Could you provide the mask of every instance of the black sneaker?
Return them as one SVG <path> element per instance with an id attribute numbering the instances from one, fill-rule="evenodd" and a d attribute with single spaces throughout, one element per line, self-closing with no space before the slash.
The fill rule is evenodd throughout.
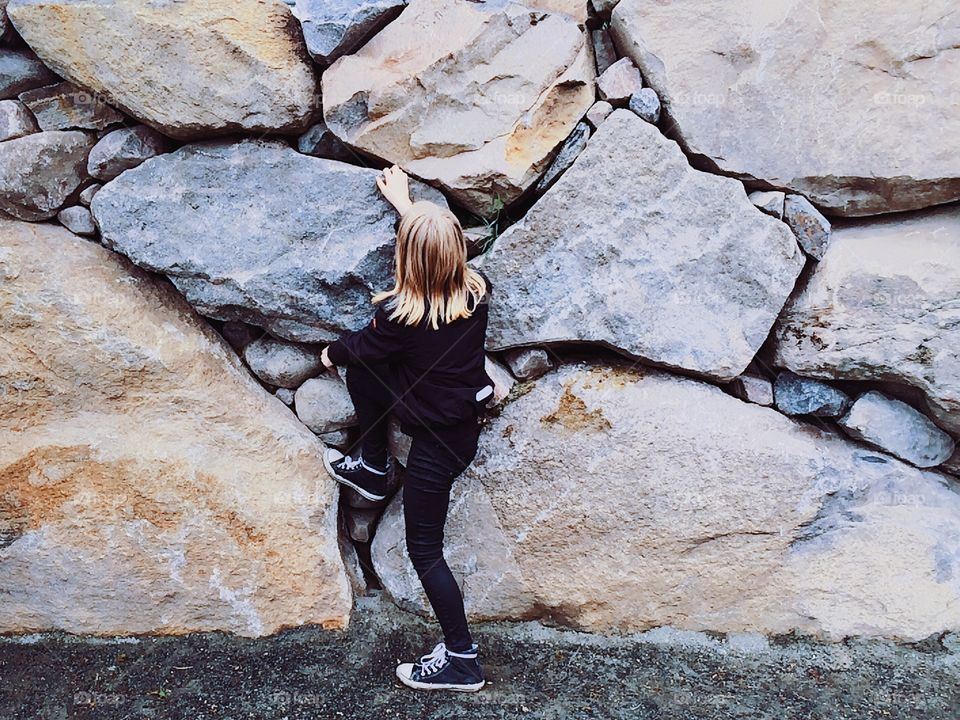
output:
<path id="1" fill-rule="evenodd" d="M 450 690 L 464 692 L 475 692 L 481 689 L 485 683 L 482 670 L 478 660 L 477 645 L 473 646 L 469 652 L 457 653 L 447 650 L 445 644 L 441 641 L 430 654 L 422 656 L 416 663 L 401 663 L 396 669 L 396 675 L 404 684 L 415 689 L 436 690 Z"/>
<path id="2" fill-rule="evenodd" d="M 362 457 L 354 458 L 345 455 L 333 448 L 328 448 L 324 455 L 324 464 L 327 471 L 335 480 L 353 489 L 367 500 L 378 501 L 385 499 L 387 490 L 389 465 L 385 470 L 376 469 L 364 463 Z"/>

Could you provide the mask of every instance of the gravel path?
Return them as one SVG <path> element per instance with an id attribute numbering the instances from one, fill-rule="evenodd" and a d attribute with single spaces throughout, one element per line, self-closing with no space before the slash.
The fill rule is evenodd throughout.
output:
<path id="1" fill-rule="evenodd" d="M 770 643 L 754 635 L 715 639 L 703 634 L 660 630 L 640 636 L 612 639 L 546 628 L 534 623 L 482 625 L 475 629 L 491 684 L 476 695 L 423 694 L 403 688 L 392 678 L 395 662 L 430 650 L 436 637 L 435 627 L 399 611 L 378 597 L 362 598 L 350 629 L 344 633 L 301 628 L 263 640 L 246 640 L 218 634 L 158 638 L 90 639 L 58 634 L 0 638 L 0 718 L 14 720 L 65 718 L 152 718 L 175 719 L 370 718 L 374 719 L 533 718 L 564 720 L 595 718 L 679 720 L 733 718 L 769 719 L 914 718 L 956 720 L 960 717 L 960 637 L 950 636 L 907 647 L 876 641 L 826 645 L 790 638 Z"/>

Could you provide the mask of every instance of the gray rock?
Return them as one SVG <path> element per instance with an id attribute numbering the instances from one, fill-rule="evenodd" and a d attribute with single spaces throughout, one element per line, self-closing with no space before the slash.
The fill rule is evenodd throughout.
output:
<path id="1" fill-rule="evenodd" d="M 784 203 L 783 219 L 794 233 L 803 250 L 810 256 L 818 260 L 822 259 L 830 242 L 831 232 L 831 224 L 805 197 L 798 195 L 786 195 Z"/>
<path id="2" fill-rule="evenodd" d="M 406 5 L 406 0 L 284 0 L 301 24 L 308 51 L 317 63 L 324 66 L 330 64 L 342 55 L 348 54 L 359 48 L 381 29 L 398 16 Z"/>
<path id="3" fill-rule="evenodd" d="M 783 219 L 785 203 L 785 193 L 781 191 L 752 191 L 748 196 L 751 202 L 759 209 L 765 213 L 779 219 Z"/>
<path id="4" fill-rule="evenodd" d="M 412 443 L 412 437 L 402 431 L 399 422 L 395 417 L 391 416 L 388 423 L 388 447 L 390 455 L 398 461 L 400 465 L 406 467 Z"/>
<path id="5" fill-rule="evenodd" d="M 742 400 L 763 406 L 774 406 L 774 390 L 773 383 L 766 378 L 753 375 L 744 374 L 733 380 L 729 387 L 732 394 Z"/>
<path id="6" fill-rule="evenodd" d="M 77 190 L 87 178 L 86 169 L 87 155 L 95 140 L 91 134 L 80 131 L 47 131 L 28 135 L 0 143 L 0 209 L 18 219 L 36 221 L 53 218 L 74 196 Z"/>
<path id="7" fill-rule="evenodd" d="M 103 186 L 101 183 L 92 183 L 79 193 L 79 200 L 82 205 L 89 207 L 93 198 Z"/>
<path id="8" fill-rule="evenodd" d="M 454 484 L 445 531 L 445 557 L 461 586 L 471 619 L 542 618 L 583 631 L 625 633 L 663 626 L 701 631 L 811 634 L 834 640 L 853 634 L 918 640 L 960 626 L 960 586 L 943 578 L 960 577 L 960 557 L 955 536 L 960 523 L 960 492 L 939 473 L 923 471 L 835 434 L 793 421 L 774 410 L 741 402 L 713 385 L 648 369 L 563 365 L 506 405 L 483 432 L 476 460 Z M 405 550 L 402 497 L 396 497 L 384 512 L 371 547 L 374 567 L 388 595 L 403 608 L 426 614 L 430 611 Z"/>
<path id="9" fill-rule="evenodd" d="M 58 82 L 59 78 L 40 61 L 33 52 L 26 50 L 17 50 L 6 48 L 0 48 L 0 99 L 7 99 L 14 98 L 24 91 Z"/>
<path id="10" fill-rule="evenodd" d="M 305 342 L 329 341 L 370 321 L 372 291 L 389 288 L 393 274 L 396 214 L 376 188 L 377 171 L 304 155 L 280 142 L 250 140 L 237 143 L 217 142 L 196 144 L 150 159 L 104 186 L 91 204 L 105 243 L 144 267 L 167 275 L 200 313 L 222 320 L 239 320 L 263 326 L 278 337 Z M 418 183 L 411 184 L 414 197 L 445 204 L 441 194 Z"/>
<path id="11" fill-rule="evenodd" d="M 597 74 L 601 75 L 612 65 L 617 61 L 617 54 L 612 40 L 606 28 L 599 28 L 591 31 L 591 36 L 597 68 Z"/>
<path id="12" fill-rule="evenodd" d="M 504 358 L 509 366 L 512 373 L 518 380 L 530 380 L 535 379 L 547 373 L 553 368 L 554 364 L 547 352 L 540 348 L 519 348 L 505 353 Z"/>
<path id="13" fill-rule="evenodd" d="M 955 476 L 960 477 L 960 449 L 957 449 L 949 459 L 942 464 L 939 468 L 940 469 Z"/>
<path id="14" fill-rule="evenodd" d="M 774 398 L 777 409 L 785 414 L 793 416 L 808 415 L 827 418 L 839 417 L 850 407 L 851 399 L 846 393 L 822 381 L 801 377 L 787 370 L 778 374 L 774 384 Z"/>
<path id="15" fill-rule="evenodd" d="M 274 395 L 283 402 L 286 406 L 292 406 L 294 402 L 294 398 L 295 394 L 294 390 L 287 388 L 278 388 L 274 391 Z"/>
<path id="16" fill-rule="evenodd" d="M 602 122 L 613 112 L 613 106 L 605 100 L 597 101 L 586 113 L 585 120 L 596 130 Z"/>
<path id="17" fill-rule="evenodd" d="M 835 224 L 827 253 L 816 266 L 801 292 L 790 299 L 773 334 L 775 364 L 809 377 L 888 382 L 907 384 L 922 391 L 938 424 L 957 435 L 960 431 L 960 325 L 957 321 L 957 300 L 960 295 L 960 207 L 955 206 Z"/>
<path id="18" fill-rule="evenodd" d="M 319 434 L 318 436 L 323 443 L 329 447 L 333 447 L 346 453 L 353 443 L 353 439 L 349 428 L 346 429 L 337 430 Z"/>
<path id="19" fill-rule="evenodd" d="M 563 144 L 547 171 L 535 186 L 535 192 L 540 193 L 545 192 L 562 173 L 568 169 L 586 146 L 590 136 L 590 126 L 585 122 L 579 122 L 571 134 Z"/>
<path id="20" fill-rule="evenodd" d="M 116 129 L 100 139 L 91 151 L 88 160 L 88 171 L 91 176 L 105 182 L 112 180 L 126 170 L 136 167 L 149 158 L 164 153 L 167 148 L 167 139 L 156 130 L 144 125 Z"/>
<path id="21" fill-rule="evenodd" d="M 263 335 L 262 329 L 237 321 L 228 321 L 223 323 L 221 330 L 222 335 L 234 349 L 239 353 L 248 345 Z"/>
<path id="22" fill-rule="evenodd" d="M 298 138 L 297 147 L 300 152 L 311 156 L 339 160 L 346 162 L 354 162 L 357 155 L 328 129 L 325 122 L 321 121 L 311 126 L 305 133 Z"/>
<path id="23" fill-rule="evenodd" d="M 357 425 L 357 420 L 347 387 L 341 380 L 329 374 L 325 373 L 319 376 L 305 381 L 296 392 L 295 405 L 297 414 L 301 421 L 316 434 L 322 434 L 351 427 Z"/>
<path id="24" fill-rule="evenodd" d="M 74 129 L 101 130 L 124 121 L 125 116 L 106 103 L 103 98 L 70 82 L 62 82 L 54 85 L 32 89 L 19 94 L 19 98 L 32 112 L 42 130 L 67 130 Z"/>
<path id="25" fill-rule="evenodd" d="M 496 288 L 497 301 L 492 304 L 487 344 L 491 350 L 566 341 L 595 342 L 634 357 L 728 381 L 741 374 L 764 342 L 803 265 L 805 259 L 786 225 L 757 211 L 747 200 L 739 181 L 693 170 L 676 144 L 628 110 L 617 110 L 604 122 L 573 165 L 518 223 L 505 230 L 488 253 L 474 261 L 488 273 Z"/>
<path id="26" fill-rule="evenodd" d="M 661 112 L 661 104 L 659 98 L 654 90 L 650 88 L 642 88 L 631 95 L 628 104 L 629 109 L 646 121 L 652 124 L 655 124 L 659 121 Z"/>
<path id="27" fill-rule="evenodd" d="M 39 132 L 39 127 L 30 111 L 20 102 L 16 100 L 0 100 L 0 142 Z"/>
<path id="28" fill-rule="evenodd" d="M 59 222 L 76 235 L 83 236 L 95 236 L 97 231 L 93 218 L 88 208 L 80 205 L 65 208 L 56 215 Z"/>
<path id="29" fill-rule="evenodd" d="M 376 522 L 382 512 L 378 509 L 365 509 L 349 507 L 344 514 L 347 528 L 350 538 L 356 542 L 365 543 L 370 542 L 374 535 L 376 527 Z"/>
<path id="30" fill-rule="evenodd" d="M 280 2 L 256 0 L 156 2 L 145 5 L 143 0 L 97 0 L 91 3 L 74 0 L 10 0 L 7 13 L 24 39 L 53 70 L 132 116 L 172 137 L 185 139 L 237 132 L 303 132 L 321 107 L 316 73 L 304 46 L 301 30 L 290 9 Z"/>
<path id="31" fill-rule="evenodd" d="M 858 397 L 847 414 L 837 422 L 853 438 L 869 443 L 921 468 L 935 467 L 949 460 L 956 448 L 955 442 L 949 435 L 935 425 L 931 420 L 908 404 L 888 397 L 878 391 L 870 391 Z"/>
<path id="32" fill-rule="evenodd" d="M 955 0 L 927 0 L 921 4 L 892 2 L 868 3 L 846 0 L 831 3 L 787 2 L 754 3 L 723 0 L 675 1 L 623 0 L 613 12 L 610 29 L 619 53 L 637 63 L 647 84 L 658 92 L 675 136 L 688 151 L 723 174 L 804 195 L 828 215 L 859 216 L 921 208 L 960 199 L 960 153 L 943 151 L 942 143 L 932 139 L 928 128 L 937 128 L 937 137 L 960 137 L 960 109 L 955 78 L 960 76 Z"/>
<path id="33" fill-rule="evenodd" d="M 619 1 L 620 0 L 589 0 L 596 14 L 604 18 L 608 18 Z"/>
<path id="34" fill-rule="evenodd" d="M 643 87 L 640 72 L 630 58 L 622 58 L 613 64 L 601 75 L 597 79 L 597 87 L 600 98 L 609 102 L 615 106 L 626 106 L 631 96 Z"/>
<path id="35" fill-rule="evenodd" d="M 322 372 L 324 367 L 320 358 L 321 348 L 280 341 L 268 336 L 265 336 L 248 344 L 243 351 L 243 356 L 253 373 L 264 382 L 275 387 L 297 388 L 306 380 Z"/>

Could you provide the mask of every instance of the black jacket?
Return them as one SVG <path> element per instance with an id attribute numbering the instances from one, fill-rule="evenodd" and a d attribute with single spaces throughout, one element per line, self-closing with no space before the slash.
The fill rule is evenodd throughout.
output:
<path id="1" fill-rule="evenodd" d="M 386 364 L 389 385 L 395 396 L 393 409 L 405 432 L 417 436 L 426 428 L 439 435 L 462 428 L 466 423 L 475 425 L 493 391 L 493 383 L 485 371 L 485 340 L 491 284 L 487 281 L 487 291 L 471 315 L 433 330 L 425 320 L 416 326 L 405 325 L 389 319 L 389 299 L 377 306 L 373 321 L 364 328 L 344 336 L 329 346 L 328 357 L 337 366 L 364 365 L 370 367 L 379 366 L 380 373 Z"/>

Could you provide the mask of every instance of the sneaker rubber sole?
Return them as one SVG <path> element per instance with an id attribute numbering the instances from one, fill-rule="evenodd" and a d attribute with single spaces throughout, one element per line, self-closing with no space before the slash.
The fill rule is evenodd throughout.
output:
<path id="1" fill-rule="evenodd" d="M 325 468 L 329 475 L 335 479 L 338 483 L 348 486 L 366 499 L 374 502 L 384 500 L 387 495 L 377 495 L 368 491 L 349 480 L 339 475 L 333 467 L 333 462 L 338 461 L 344 457 L 342 453 L 332 448 L 328 448 L 323 456 L 323 460 Z"/>
<path id="2" fill-rule="evenodd" d="M 410 677 L 413 667 L 413 663 L 402 663 L 396 667 L 396 674 L 399 680 L 405 685 L 414 689 L 429 690 L 448 690 L 458 692 L 476 692 L 484 687 L 486 681 L 481 681 L 477 683 L 467 684 L 435 683 L 427 683 L 414 680 Z"/>

